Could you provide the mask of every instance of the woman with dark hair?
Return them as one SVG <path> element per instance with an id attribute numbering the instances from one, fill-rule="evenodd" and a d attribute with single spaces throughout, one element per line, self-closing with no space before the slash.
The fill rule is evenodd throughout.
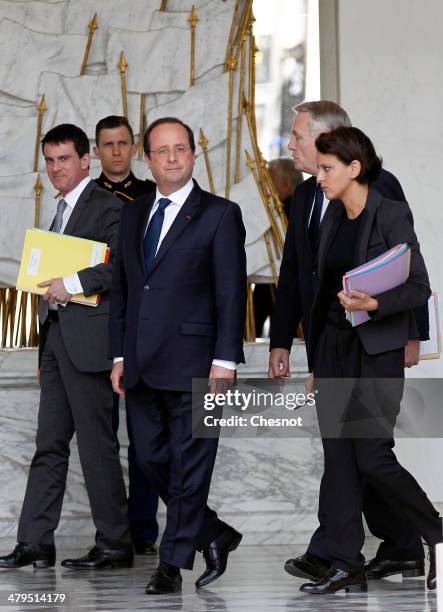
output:
<path id="1" fill-rule="evenodd" d="M 330 203 L 321 230 L 318 258 L 318 289 L 311 313 L 311 325 L 308 357 L 317 390 L 317 410 L 324 448 L 327 519 L 327 536 L 331 568 L 320 581 L 303 585 L 300 590 L 314 594 L 332 593 L 341 589 L 366 591 L 367 587 L 361 550 L 364 542 L 362 515 L 363 482 L 370 483 L 396 510 L 400 511 L 430 547 L 432 559 L 427 588 L 435 588 L 435 544 L 442 540 L 442 528 L 440 516 L 414 478 L 399 464 L 393 451 L 393 431 L 403 392 L 404 366 L 404 348 L 409 338 L 414 337 L 415 320 L 411 309 L 426 303 L 430 295 L 428 275 L 412 225 L 412 215 L 407 203 L 388 200 L 370 186 L 379 173 L 382 163 L 369 139 L 361 130 L 351 127 L 341 127 L 317 137 L 318 169 L 317 179 Z M 342 277 L 348 271 L 374 258 L 400 243 L 408 243 L 411 253 L 409 277 L 403 285 L 375 296 L 354 290 L 347 296 L 342 289 Z M 347 320 L 345 311 L 368 311 L 370 320 L 353 328 Z"/>

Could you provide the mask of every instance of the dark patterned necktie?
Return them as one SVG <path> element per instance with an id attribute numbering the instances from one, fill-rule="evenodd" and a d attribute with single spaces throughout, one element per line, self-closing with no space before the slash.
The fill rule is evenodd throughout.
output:
<path id="1" fill-rule="evenodd" d="M 67 205 L 66 201 L 62 198 L 58 202 L 56 214 L 54 220 L 52 230 L 53 232 L 60 233 L 61 228 L 63 223 L 63 215 Z"/>
<path id="2" fill-rule="evenodd" d="M 163 224 L 165 211 L 166 207 L 172 202 L 167 198 L 161 198 L 158 203 L 158 208 L 150 220 L 143 242 L 143 246 L 145 263 L 146 274 L 148 275 L 152 267 L 155 257 L 161 232 Z"/>

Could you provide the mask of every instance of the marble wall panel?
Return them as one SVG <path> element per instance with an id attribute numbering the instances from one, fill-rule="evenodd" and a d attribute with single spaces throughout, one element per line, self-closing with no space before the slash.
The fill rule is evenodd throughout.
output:
<path id="1" fill-rule="evenodd" d="M 37 116 L 22 116 L 19 110 L 18 114 L 14 113 L 8 113 L 0 117 L 0 141 L 3 143 L 14 143 L 14 146 L 3 146 L 0 150 L 0 174 L 4 176 L 17 175 L 33 169 L 37 121 Z"/>
<path id="2" fill-rule="evenodd" d="M 26 27 L 39 32 L 50 34 L 62 34 L 69 2 L 65 1 L 51 3 L 40 1 L 3 0 L 0 4 L 0 20 L 7 18 L 12 20 Z"/>
<path id="3" fill-rule="evenodd" d="M 88 25 L 96 12 L 98 29 L 95 31 L 88 61 L 88 69 L 99 66 L 105 66 L 106 58 L 106 46 L 109 27 L 127 28 L 137 30 L 149 30 L 153 12 L 159 7 L 156 3 L 143 0 L 133 0 L 123 5 L 120 0 L 77 0 L 69 2 L 64 30 L 65 34 L 88 34 Z"/>
<path id="4" fill-rule="evenodd" d="M 0 216 L 2 227 L 2 231 L 0 234 L 0 286 L 15 286 L 22 253 L 24 238 L 26 229 L 34 226 L 35 204 L 33 198 L 4 197 L 0 195 Z"/>
<path id="5" fill-rule="evenodd" d="M 75 76 L 79 74 L 87 37 L 78 35 L 73 36 L 57 35 L 36 32 L 8 19 L 2 19 L 0 23 L 0 56 L 2 60 L 0 67 L 0 91 L 26 100 L 35 102 L 38 92 L 38 83 L 41 72 L 45 70 L 62 74 L 66 76 Z M 18 75 L 26 75 L 26 78 L 18 78 Z"/>
<path id="6" fill-rule="evenodd" d="M 212 148 L 227 138 L 227 119 L 229 74 L 224 73 L 209 81 L 197 84 L 186 91 L 181 97 L 163 105 L 148 110 L 146 114 L 146 125 L 159 118 L 166 116 L 178 117 L 193 128 L 197 141 L 199 137 L 199 129 L 202 128 Z M 237 108 L 233 108 L 233 119 L 237 117 Z"/>

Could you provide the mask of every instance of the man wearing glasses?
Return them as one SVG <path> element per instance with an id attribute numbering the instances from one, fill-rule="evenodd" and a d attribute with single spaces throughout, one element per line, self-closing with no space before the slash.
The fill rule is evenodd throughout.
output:
<path id="1" fill-rule="evenodd" d="M 114 364 L 111 378 L 115 392 L 126 395 L 126 402 L 138 463 L 154 484 L 167 506 L 167 524 L 159 547 L 160 563 L 145 589 L 147 594 L 174 593 L 181 589 L 181 568 L 192 570 L 196 549 L 203 552 L 207 567 L 196 583 L 197 588 L 205 586 L 224 573 L 229 553 L 237 547 L 242 537 L 236 530 L 219 520 L 216 513 L 206 505 L 218 440 L 192 437 L 192 379 L 234 379 L 237 364 L 243 361 L 243 332 L 246 303 L 246 282 L 245 231 L 238 205 L 202 190 L 192 178 L 195 161 L 195 144 L 192 130 L 177 118 L 162 118 L 149 125 L 144 137 L 145 158 L 157 184 L 156 193 L 124 206 L 122 210 L 118 250 L 114 271 L 110 320 L 111 347 Z"/>

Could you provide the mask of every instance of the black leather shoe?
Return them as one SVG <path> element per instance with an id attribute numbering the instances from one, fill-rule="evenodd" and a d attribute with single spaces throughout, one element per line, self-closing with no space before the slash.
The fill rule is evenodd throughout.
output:
<path id="1" fill-rule="evenodd" d="M 366 578 L 363 570 L 350 572 L 337 568 L 331 567 L 324 577 L 317 582 L 307 583 L 303 584 L 300 588 L 301 591 L 311 594 L 330 594 L 338 591 L 344 589 L 346 593 L 351 592 L 367 592 L 367 586 Z"/>
<path id="2" fill-rule="evenodd" d="M 156 555 L 158 551 L 155 545 L 151 541 L 147 540 L 133 540 L 132 542 L 135 554 L 151 556 Z"/>
<path id="3" fill-rule="evenodd" d="M 116 549 L 104 549 L 94 546 L 89 550 L 88 554 L 82 557 L 74 559 L 66 559 L 61 562 L 62 567 L 73 569 L 91 569 L 114 568 L 127 568 L 132 567 L 134 555 L 132 546 L 128 546 Z"/>
<path id="4" fill-rule="evenodd" d="M 422 559 L 405 561 L 397 561 L 373 558 L 365 564 L 365 570 L 367 579 L 370 580 L 380 579 L 397 574 L 401 574 L 404 578 L 424 576 L 425 572 L 424 560 Z"/>
<path id="5" fill-rule="evenodd" d="M 429 546 L 429 570 L 427 578 L 427 588 L 430 590 L 435 590 L 437 586 L 436 569 L 436 555 L 435 546 Z"/>
<path id="6" fill-rule="evenodd" d="M 161 561 L 157 569 L 152 576 L 145 589 L 146 594 L 151 595 L 176 593 L 181 590 L 182 580 L 180 569 L 165 562 Z"/>
<path id="7" fill-rule="evenodd" d="M 227 565 L 228 554 L 236 549 L 244 536 L 231 527 L 227 527 L 214 541 L 209 544 L 208 548 L 203 549 L 203 555 L 206 562 L 206 569 L 198 579 L 195 584 L 196 588 L 201 588 L 209 584 L 221 576 L 225 572 Z"/>
<path id="8" fill-rule="evenodd" d="M 28 565 L 33 564 L 34 568 L 47 568 L 55 565 L 56 554 L 54 545 L 36 545 L 24 543 L 22 542 L 17 544 L 13 552 L 7 555 L 0 557 L 0 568 L 19 568 Z"/>
<path id="9" fill-rule="evenodd" d="M 285 563 L 284 568 L 290 575 L 301 578 L 313 580 L 317 580 L 323 577 L 330 568 L 330 564 L 324 559 L 315 555 L 306 552 L 306 553 L 294 559 L 290 559 Z"/>

